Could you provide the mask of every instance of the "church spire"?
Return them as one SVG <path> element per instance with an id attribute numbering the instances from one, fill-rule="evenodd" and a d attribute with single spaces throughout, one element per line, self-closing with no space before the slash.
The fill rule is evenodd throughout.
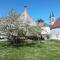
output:
<path id="1" fill-rule="evenodd" d="M 50 19 L 51 17 L 51 12 L 49 17 Z"/>
<path id="2" fill-rule="evenodd" d="M 54 17 L 54 14 L 52 10 L 52 17 Z"/>
<path id="3" fill-rule="evenodd" d="M 54 15 L 53 10 L 50 14 L 50 17 L 48 18 L 54 17 Z"/>
<path id="4" fill-rule="evenodd" d="M 54 25 L 55 19 L 53 11 L 50 13 L 50 24 L 52 27 L 53 23 Z"/>

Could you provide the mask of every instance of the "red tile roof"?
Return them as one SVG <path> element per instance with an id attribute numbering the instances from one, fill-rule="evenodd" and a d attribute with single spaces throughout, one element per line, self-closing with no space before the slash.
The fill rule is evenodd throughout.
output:
<path id="1" fill-rule="evenodd" d="M 52 29 L 56 28 L 60 28 L 60 16 L 55 22 L 53 26 L 52 25 Z"/>

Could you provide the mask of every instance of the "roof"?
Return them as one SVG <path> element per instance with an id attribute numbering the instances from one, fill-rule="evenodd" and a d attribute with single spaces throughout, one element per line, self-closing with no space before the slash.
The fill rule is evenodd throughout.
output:
<path id="1" fill-rule="evenodd" d="M 35 21 L 33 19 L 29 14 L 28 11 L 27 6 L 24 6 L 24 10 L 20 15 L 17 20 L 17 21 L 21 26 L 21 22 L 22 24 L 27 23 L 32 26 L 33 25 L 35 25 Z"/>
<path id="2" fill-rule="evenodd" d="M 52 29 L 56 28 L 60 28 L 60 16 L 55 22 L 52 27 Z"/>

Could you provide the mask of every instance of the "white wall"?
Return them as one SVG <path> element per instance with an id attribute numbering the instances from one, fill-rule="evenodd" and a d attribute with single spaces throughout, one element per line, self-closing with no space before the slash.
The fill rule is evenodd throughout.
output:
<path id="1" fill-rule="evenodd" d="M 50 27 L 42 27 L 41 30 L 42 28 L 41 33 L 42 34 L 50 34 Z"/>
<path id="2" fill-rule="evenodd" d="M 60 40 L 60 28 L 54 28 L 56 29 L 52 29 L 50 32 L 50 39 L 56 39 Z"/>

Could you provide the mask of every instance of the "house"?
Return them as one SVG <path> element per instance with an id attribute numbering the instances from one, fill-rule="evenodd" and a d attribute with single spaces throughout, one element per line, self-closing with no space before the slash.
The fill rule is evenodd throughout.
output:
<path id="1" fill-rule="evenodd" d="M 50 39 L 55 39 L 60 40 L 60 16 L 55 22 L 55 19 L 53 13 L 51 17 L 50 15 L 50 29 L 51 27 L 50 34 Z"/>
<path id="2" fill-rule="evenodd" d="M 48 24 L 44 23 L 44 26 L 41 27 L 41 33 L 42 37 L 46 40 L 47 39 L 49 39 L 50 32 L 50 28 Z"/>
<path id="3" fill-rule="evenodd" d="M 50 26 L 47 24 L 41 19 L 37 21 L 37 24 L 40 26 L 42 38 L 46 40 L 47 39 L 49 38 L 50 32 Z"/>

